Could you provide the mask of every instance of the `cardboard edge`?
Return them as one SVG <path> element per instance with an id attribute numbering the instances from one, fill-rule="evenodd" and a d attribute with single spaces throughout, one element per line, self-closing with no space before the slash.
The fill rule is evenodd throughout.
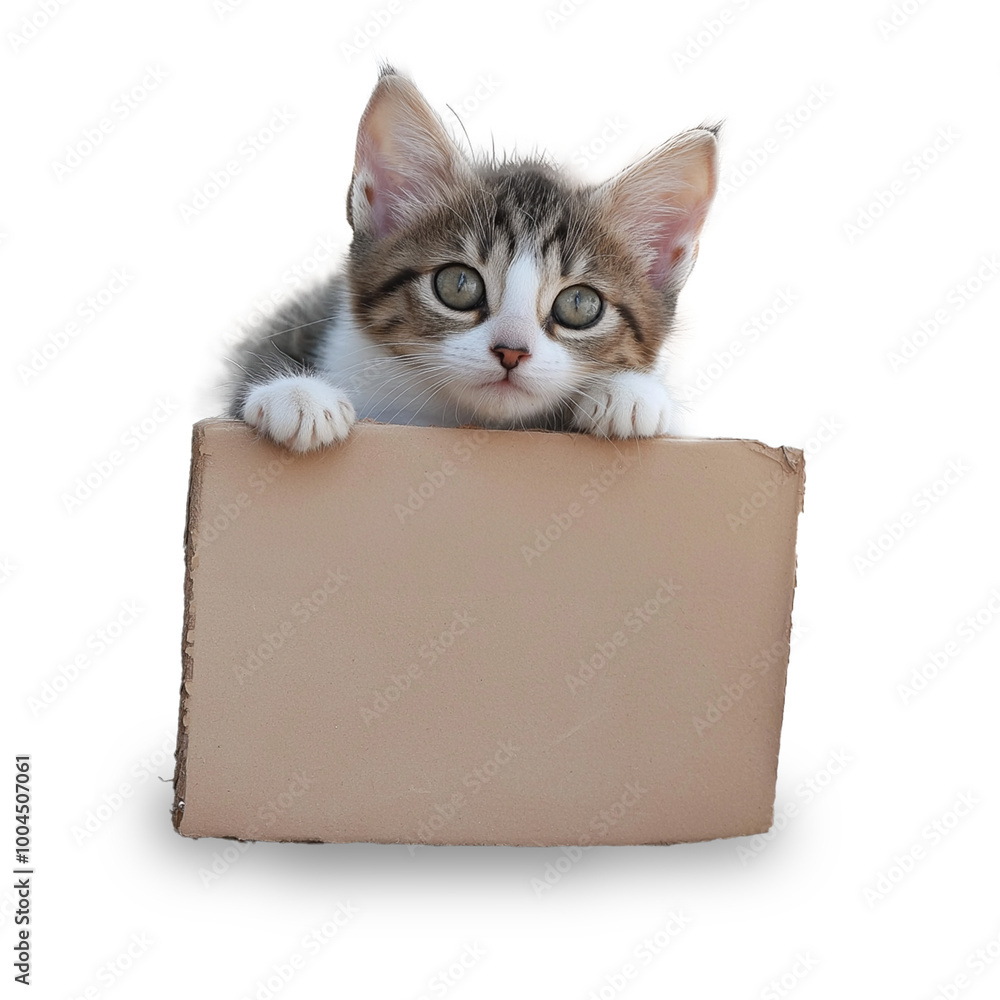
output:
<path id="1" fill-rule="evenodd" d="M 562 847 L 582 846 L 579 842 L 571 841 L 560 842 L 473 840 L 453 841 L 408 841 L 396 839 L 358 840 L 329 840 L 288 837 L 262 838 L 246 837 L 235 834 L 204 833 L 195 835 L 183 834 L 194 839 L 205 837 L 248 845 L 260 843 L 331 845 L 344 846 L 357 845 L 386 847 L 449 848 L 488 847 L 497 848 L 527 848 L 547 850 Z M 765 826 L 754 826 L 741 832 L 704 836 L 689 840 L 647 840 L 643 841 L 623 840 L 613 840 L 589 845 L 593 847 L 615 848 L 620 847 L 653 847 L 708 843 L 760 835 L 768 832 L 772 828 L 774 811 L 772 806 L 771 817 Z"/>
<path id="2" fill-rule="evenodd" d="M 798 498 L 797 512 L 792 529 L 792 548 L 791 587 L 788 598 L 788 605 L 785 617 L 787 653 L 784 668 L 784 682 L 782 686 L 780 716 L 778 722 L 779 743 L 774 770 L 775 796 L 777 792 L 777 777 L 784 727 L 784 720 L 787 691 L 788 672 L 791 665 L 791 641 L 792 637 L 794 604 L 798 583 L 798 538 L 799 516 L 804 510 L 804 500 L 806 473 L 804 452 L 800 449 L 788 448 L 781 446 L 782 460 L 788 462 L 789 475 L 795 475 Z M 776 798 L 771 807 L 771 817 L 766 832 L 773 829 Z M 780 451 L 757 442 L 748 442 L 747 445 L 756 445 L 770 452 Z M 776 461 L 781 461 L 775 456 L 771 456 Z"/>
<path id="3" fill-rule="evenodd" d="M 776 447 L 767 445 L 756 439 L 728 439 L 732 440 L 738 440 L 746 447 L 778 463 L 787 475 L 798 475 L 800 470 L 804 469 L 804 452 L 800 449 L 783 445 Z"/>
<path id="4" fill-rule="evenodd" d="M 759 440 L 729 436 L 707 437 L 666 434 L 651 438 L 627 439 L 633 441 L 665 441 L 674 444 L 702 444 L 708 442 L 729 443 L 746 447 L 781 465 L 785 472 L 791 475 L 797 474 L 804 462 L 804 455 L 801 449 L 791 446 L 770 446 Z M 556 436 L 589 439 L 594 437 L 582 431 L 551 430 L 540 428 L 517 429 L 503 428 L 484 428 L 479 425 L 464 425 L 457 427 L 433 427 L 437 430 L 455 431 L 472 430 L 486 430 L 492 434 L 515 435 L 521 437 L 528 435 Z M 198 421 L 194 426 L 209 431 L 244 436 L 247 440 L 266 441 L 262 438 L 242 420 L 229 417 L 209 417 Z M 431 428 L 424 425 L 393 424 L 368 418 L 357 420 L 356 427 L 376 430 L 388 428 L 424 431 Z M 335 445 L 322 450 L 337 450 Z M 596 440 L 619 440 L 596 437 Z"/>
<path id="5" fill-rule="evenodd" d="M 186 718 L 189 695 L 188 682 L 193 675 L 193 659 L 188 638 L 194 633 L 195 613 L 193 594 L 193 573 L 196 555 L 194 542 L 195 526 L 200 523 L 203 470 L 206 450 L 205 441 L 207 420 L 194 423 L 192 431 L 192 445 L 184 538 L 185 560 L 184 606 L 181 641 L 182 676 L 180 690 L 177 741 L 175 753 L 174 798 L 171 810 L 174 829 L 180 834 L 185 804 L 188 737 Z"/>

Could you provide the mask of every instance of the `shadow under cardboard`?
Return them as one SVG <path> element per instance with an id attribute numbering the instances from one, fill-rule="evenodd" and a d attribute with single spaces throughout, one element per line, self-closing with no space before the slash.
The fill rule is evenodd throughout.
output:
<path id="1" fill-rule="evenodd" d="M 192 865 L 224 879 L 234 867 L 286 881 L 314 880 L 347 872 L 367 882 L 397 885 L 402 881 L 419 882 L 430 880 L 439 890 L 443 883 L 459 889 L 472 877 L 485 887 L 492 883 L 523 883 L 529 892 L 536 879 L 554 888 L 564 878 L 573 882 L 576 870 L 596 870 L 631 880 L 662 872 L 715 878 L 738 868 L 737 846 L 751 837 L 665 845 L 605 845 L 550 847 L 477 846 L 239 841 L 227 838 L 178 838 L 178 845 L 191 845 Z M 541 895 L 545 886 L 536 886 Z"/>

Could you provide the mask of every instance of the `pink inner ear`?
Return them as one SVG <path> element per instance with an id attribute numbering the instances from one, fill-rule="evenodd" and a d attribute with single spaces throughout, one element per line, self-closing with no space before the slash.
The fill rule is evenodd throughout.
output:
<path id="1" fill-rule="evenodd" d="M 651 246 L 654 256 L 647 273 L 651 284 L 658 289 L 662 288 L 684 262 L 691 247 L 697 224 L 688 214 L 669 216 L 661 222 L 651 242 Z"/>
<path id="2" fill-rule="evenodd" d="M 391 214 L 389 199 L 385 196 L 381 178 L 374 185 L 370 183 L 365 186 L 364 194 L 373 212 L 374 224 L 376 232 L 376 236 L 380 238 L 390 232 Z"/>
<path id="3" fill-rule="evenodd" d="M 377 162 L 377 156 L 368 156 L 368 166 L 373 179 L 365 186 L 364 194 L 373 212 L 376 236 L 380 238 L 394 231 L 400 224 L 400 214 L 398 210 L 401 203 L 413 194 L 412 186 L 406 184 L 400 175 Z"/>
<path id="4" fill-rule="evenodd" d="M 698 237 L 715 192 L 717 171 L 715 138 L 708 130 L 693 130 L 676 138 L 621 174 L 609 183 L 610 199 L 606 204 L 609 215 L 634 244 L 641 246 L 648 258 L 647 278 L 654 287 L 680 289 L 695 258 Z"/>

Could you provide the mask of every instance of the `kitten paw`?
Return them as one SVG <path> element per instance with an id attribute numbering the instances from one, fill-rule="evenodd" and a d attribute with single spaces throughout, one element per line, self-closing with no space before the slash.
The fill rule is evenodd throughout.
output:
<path id="1" fill-rule="evenodd" d="M 667 434 L 671 421 L 674 407 L 667 389 L 655 375 L 635 372 L 624 372 L 615 374 L 588 386 L 586 392 L 577 398 L 572 423 L 576 429 L 601 437 L 612 438 L 635 438 L 650 437 Z"/>
<path id="2" fill-rule="evenodd" d="M 254 387 L 248 393 L 244 407 L 243 420 L 263 435 L 294 452 L 308 452 L 346 439 L 356 419 L 354 407 L 343 392 L 319 378 L 303 375 L 283 377 Z"/>

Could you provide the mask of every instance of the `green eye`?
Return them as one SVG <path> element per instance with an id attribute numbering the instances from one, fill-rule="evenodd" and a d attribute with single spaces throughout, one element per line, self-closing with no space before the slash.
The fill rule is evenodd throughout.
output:
<path id="1" fill-rule="evenodd" d="M 452 264 L 444 267 L 437 272 L 434 278 L 434 288 L 438 297 L 443 304 L 455 310 L 466 311 L 479 307 L 485 301 L 485 290 L 483 278 L 477 271 L 464 265 Z"/>
<path id="2" fill-rule="evenodd" d="M 604 303 L 598 292 L 588 286 L 582 285 L 575 285 L 561 291 L 553 303 L 552 312 L 557 322 L 563 326 L 572 329 L 582 329 L 595 323 L 602 316 Z"/>

